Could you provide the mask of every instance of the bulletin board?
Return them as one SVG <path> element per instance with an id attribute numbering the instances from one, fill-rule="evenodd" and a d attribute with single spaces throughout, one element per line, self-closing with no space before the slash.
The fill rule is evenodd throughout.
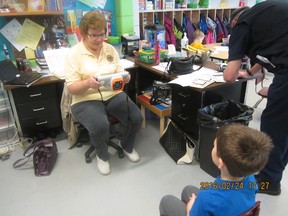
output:
<path id="1" fill-rule="evenodd" d="M 63 0 L 62 2 L 64 10 L 64 15 L 66 23 L 66 30 L 69 37 L 69 43 L 74 44 L 72 43 L 76 43 L 76 38 L 74 37 L 77 37 L 77 39 L 81 39 L 81 36 L 79 32 L 79 24 L 82 18 L 85 13 L 91 10 L 98 10 L 102 11 L 105 16 L 108 23 L 107 30 L 108 28 L 108 34 L 110 35 L 114 35 L 116 34 L 115 7 L 115 1 L 113 0 L 96 0 L 98 1 L 92 0 Z"/>

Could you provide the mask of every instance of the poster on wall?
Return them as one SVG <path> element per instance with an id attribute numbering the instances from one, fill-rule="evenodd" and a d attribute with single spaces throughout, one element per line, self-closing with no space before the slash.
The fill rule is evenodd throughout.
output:
<path id="1" fill-rule="evenodd" d="M 95 7 L 93 8 L 97 8 L 104 9 L 104 8 L 106 4 L 107 0 L 100 0 L 96 1 L 92 0 L 80 0 L 78 1 L 92 8 Z"/>
<path id="2" fill-rule="evenodd" d="M 76 6 L 76 0 L 63 0 L 62 2 L 63 8 L 75 8 Z"/>
<path id="3" fill-rule="evenodd" d="M 99 0 L 94 2 L 95 7 L 97 7 L 103 9 L 104 9 L 104 8 L 106 4 L 106 1 L 108 0 Z"/>
<path id="4" fill-rule="evenodd" d="M 19 34 L 21 27 L 21 25 L 15 18 L 13 19 L 3 27 L 0 31 L 5 38 L 20 52 L 25 48 L 25 45 L 22 44 L 17 42 L 16 39 L 18 34 Z"/>

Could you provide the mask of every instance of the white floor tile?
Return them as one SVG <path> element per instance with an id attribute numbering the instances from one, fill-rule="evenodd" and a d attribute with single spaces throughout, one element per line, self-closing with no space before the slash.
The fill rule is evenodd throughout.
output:
<path id="1" fill-rule="evenodd" d="M 0 198 L 1 202 L 0 215 L 7 216 L 32 216 L 36 215 L 47 216 L 112 216 L 116 215 L 125 216 L 154 216 L 159 215 L 158 207 L 160 199 L 167 194 L 172 194 L 179 197 L 183 187 L 189 184 L 198 185 L 202 181 L 213 181 L 212 177 L 199 168 L 199 164 L 195 162 L 190 165 L 176 165 L 159 144 L 159 121 L 150 119 L 147 123 L 147 128 L 140 131 L 135 148 L 139 152 L 141 159 L 139 163 L 131 163 L 127 158 L 119 159 L 117 155 L 111 155 L 111 174 L 105 177 L 98 172 L 95 158 L 90 165 L 85 163 L 84 154 L 88 146 L 69 150 L 68 140 L 58 141 L 59 155 L 55 168 L 49 177 L 35 177 L 31 164 L 24 169 L 20 170 L 13 169 L 12 165 L 15 160 L 22 157 L 23 150 L 18 147 L 8 160 L 0 162 L 1 175 L 0 180 Z M 282 182 L 282 192 L 280 196 L 257 195 L 257 200 L 262 201 L 261 208 L 261 216 L 275 215 L 280 216 L 287 215 L 284 208 L 287 202 L 288 188 L 287 184 L 288 176 L 286 170 Z M 264 100 L 253 114 L 253 119 L 248 126 L 259 129 L 259 124 L 261 113 L 265 106 Z M 248 85 L 247 104 L 251 105 L 257 100 L 253 95 L 254 88 L 252 80 Z"/>

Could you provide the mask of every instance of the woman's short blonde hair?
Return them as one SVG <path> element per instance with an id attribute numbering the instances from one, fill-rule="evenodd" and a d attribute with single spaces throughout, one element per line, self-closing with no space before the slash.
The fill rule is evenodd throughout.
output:
<path id="1" fill-rule="evenodd" d="M 80 22 L 79 28 L 82 36 L 87 34 L 88 33 L 88 29 L 92 29 L 98 31 L 105 30 L 105 34 L 107 31 L 107 22 L 104 15 L 99 11 L 98 11 L 92 10 L 94 11 L 90 11 L 84 15 Z"/>

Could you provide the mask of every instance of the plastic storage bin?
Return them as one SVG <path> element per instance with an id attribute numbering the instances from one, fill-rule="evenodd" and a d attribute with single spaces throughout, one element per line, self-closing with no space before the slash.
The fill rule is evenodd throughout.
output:
<path id="1" fill-rule="evenodd" d="M 217 129 L 223 125 L 231 123 L 239 123 L 243 124 L 248 125 L 250 120 L 252 120 L 252 115 L 254 111 L 253 108 L 247 106 L 243 104 L 235 102 L 231 100 L 210 105 L 198 110 L 198 122 L 200 126 L 199 148 L 200 152 L 200 168 L 215 178 L 220 175 L 220 172 L 213 162 L 211 156 L 211 152 L 214 144 L 214 140 L 216 136 Z"/>
<path id="2" fill-rule="evenodd" d="M 139 51 L 140 61 L 145 63 L 150 64 L 154 63 L 154 49 L 149 49 L 151 50 L 141 50 Z M 166 56 L 166 50 L 160 50 L 160 61 L 163 61 Z"/>

